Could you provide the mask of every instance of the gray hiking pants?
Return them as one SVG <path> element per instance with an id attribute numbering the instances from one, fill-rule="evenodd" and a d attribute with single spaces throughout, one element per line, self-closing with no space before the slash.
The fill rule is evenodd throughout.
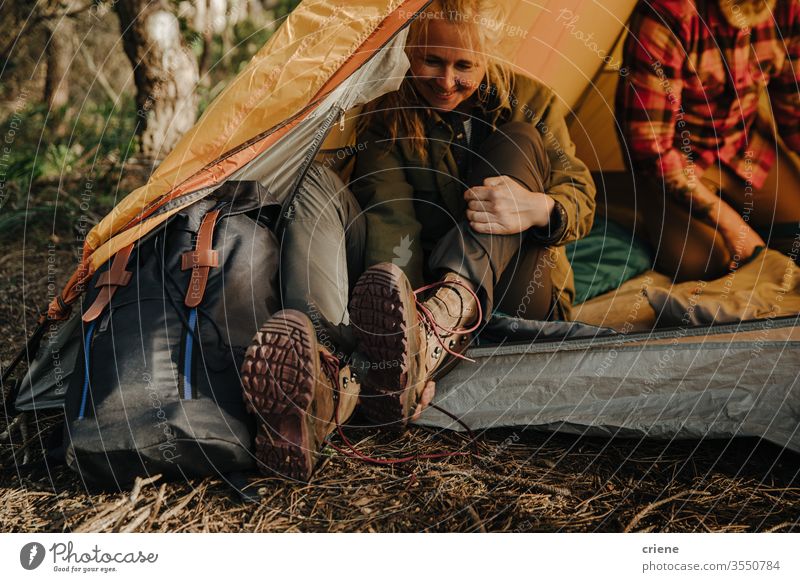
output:
<path id="1" fill-rule="evenodd" d="M 293 204 L 292 219 L 288 221 L 281 242 L 280 275 L 284 308 L 296 309 L 306 313 L 316 323 L 320 316 L 334 325 L 349 323 L 347 308 L 349 292 L 364 269 L 366 222 L 356 199 L 334 171 L 320 164 L 313 164 L 299 189 Z M 477 288 L 486 319 L 497 303 L 514 303 L 513 295 L 527 296 L 530 301 L 525 316 L 534 319 L 548 319 L 552 306 L 551 263 L 545 259 L 545 244 L 529 231 L 515 235 L 489 235 L 475 233 L 464 219 L 441 238 L 428 257 L 429 272 L 439 276 L 448 271 L 455 272 L 472 282 Z M 485 178 L 503 175 L 511 176 L 531 192 L 546 192 L 550 170 L 549 160 L 539 133 L 531 124 L 515 122 L 500 127 L 479 146 L 466 182 L 467 186 L 482 185 Z M 530 297 L 532 273 L 544 284 L 536 287 L 534 298 Z"/>

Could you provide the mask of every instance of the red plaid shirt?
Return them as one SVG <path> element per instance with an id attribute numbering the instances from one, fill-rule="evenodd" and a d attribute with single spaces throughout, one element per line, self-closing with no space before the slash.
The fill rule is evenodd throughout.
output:
<path id="1" fill-rule="evenodd" d="M 800 0 L 777 0 L 772 16 L 750 28 L 732 27 L 720 11 L 719 2 L 736 0 L 642 0 L 631 18 L 630 33 L 625 44 L 625 65 L 629 74 L 621 78 L 616 95 L 617 117 L 620 123 L 624 152 L 636 168 L 666 178 L 673 184 L 689 185 L 719 159 L 756 188 L 761 187 L 776 157 L 776 143 L 753 129 L 758 115 L 759 95 L 767 85 L 772 112 L 780 134 L 790 149 L 800 152 Z"/>

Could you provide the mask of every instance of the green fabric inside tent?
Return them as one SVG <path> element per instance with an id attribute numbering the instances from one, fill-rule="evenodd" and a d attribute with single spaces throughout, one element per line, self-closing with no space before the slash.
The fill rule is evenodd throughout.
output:
<path id="1" fill-rule="evenodd" d="M 652 256 L 649 246 L 622 226 L 602 216 L 596 216 L 591 233 L 584 238 L 566 245 L 566 252 L 573 269 L 576 293 L 574 304 L 579 304 L 616 288 L 632 278 L 652 268 Z"/>

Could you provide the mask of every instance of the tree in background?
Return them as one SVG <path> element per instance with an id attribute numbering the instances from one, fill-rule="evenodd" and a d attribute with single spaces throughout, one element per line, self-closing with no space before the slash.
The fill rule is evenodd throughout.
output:
<path id="1" fill-rule="evenodd" d="M 46 69 L 42 100 L 51 110 L 63 107 L 69 102 L 70 94 L 69 70 L 74 51 L 72 44 L 75 34 L 74 19 L 89 10 L 93 5 L 93 0 L 41 0 L 35 3 L 2 3 L 2 25 L 4 32 L 3 44 L 0 48 L 0 60 L 3 64 L 2 73 L 6 69 L 13 51 L 28 38 L 42 38 L 45 58 L 43 60 Z"/>
<path id="2" fill-rule="evenodd" d="M 5 34 L 0 40 L 0 126 L 16 115 L 15 142 L 4 160 L 14 171 L 1 169 L 6 180 L 12 175 L 21 193 L 31 181 L 68 175 L 85 176 L 87 172 L 112 177 L 116 169 L 130 171 L 127 161 L 134 152 L 141 161 L 164 158 L 206 105 L 214 99 L 268 39 L 299 0 L 39 0 L 35 2 L 0 0 L 0 24 Z M 134 166 L 153 169 L 151 163 Z"/>
<path id="3" fill-rule="evenodd" d="M 68 72 L 72 56 L 71 43 L 74 33 L 74 24 L 72 18 L 67 17 L 56 19 L 50 19 L 44 22 L 44 27 L 47 37 L 45 48 L 47 63 L 44 93 L 44 101 L 50 109 L 65 107 L 69 101 L 70 89 Z"/>
<path id="4" fill-rule="evenodd" d="M 202 82 L 207 85 L 212 82 L 206 74 L 212 66 L 228 73 L 238 59 L 249 51 L 234 46 L 238 39 L 249 45 L 253 41 L 260 46 L 275 29 L 276 25 L 297 6 L 300 0 L 179 0 L 177 13 L 190 33 L 191 44 L 199 49 L 199 68 Z"/>
<path id="5" fill-rule="evenodd" d="M 216 97 L 272 35 L 299 0 L 26 0 L 0 0 L 0 25 L 5 33 L 0 40 L 0 124 L 4 147 L 0 155 L 0 242 L 12 240 L 33 223 L 32 216 L 45 215 L 48 234 L 63 242 L 82 233 L 75 225 L 97 222 L 121 197 L 142 184 L 155 166 L 150 162 L 165 157 L 195 120 L 196 114 Z M 202 74 L 197 63 L 204 60 Z"/>
<path id="6" fill-rule="evenodd" d="M 199 71 L 202 78 L 209 69 L 212 53 L 212 47 L 215 35 L 222 35 L 228 28 L 236 23 L 234 18 L 227 18 L 228 5 L 232 0 L 196 0 L 180 2 L 179 13 L 186 18 L 194 31 L 199 35 L 199 39 L 202 44 L 202 49 L 199 61 Z M 239 16 L 235 12 L 234 16 Z"/>
<path id="7" fill-rule="evenodd" d="M 138 120 L 137 131 L 141 155 L 151 159 L 161 159 L 172 149 L 183 134 L 194 125 L 197 114 L 198 98 L 196 90 L 199 78 L 198 61 L 184 42 L 179 22 L 170 3 L 165 0 L 120 0 L 113 6 L 119 17 L 124 50 L 133 67 Z"/>

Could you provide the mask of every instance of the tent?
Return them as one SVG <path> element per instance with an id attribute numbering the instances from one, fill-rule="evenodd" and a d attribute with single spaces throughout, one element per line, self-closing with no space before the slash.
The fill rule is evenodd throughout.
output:
<path id="1" fill-rule="evenodd" d="M 797 318 L 691 329 L 625 335 L 578 323 L 544 323 L 528 328 L 528 335 L 515 344 L 483 345 L 470 353 L 479 365 L 461 366 L 439 383 L 437 400 L 474 427 L 519 426 L 633 436 L 682 437 L 756 435 L 800 451 L 798 391 L 794 370 L 798 369 Z M 428 0 L 308 0 L 302 3 L 187 133 L 145 185 L 130 194 L 88 234 L 79 266 L 48 311 L 51 319 L 65 319 L 90 276 L 121 249 L 145 235 L 175 213 L 208 195 L 227 179 L 257 180 L 285 204 L 300 184 L 310 163 L 322 152 L 354 143 L 354 122 L 361 105 L 398 87 L 409 65 L 403 49 L 409 22 L 428 4 Z M 622 159 L 609 132 L 613 130 L 612 105 L 606 98 L 618 72 L 619 57 L 613 54 L 636 0 L 545 0 L 535 3 L 504 0 L 507 15 L 501 24 L 509 32 L 503 55 L 517 70 L 548 83 L 573 112 L 572 126 L 581 156 L 596 170 L 604 170 Z M 16 402 L 21 411 L 59 405 L 65 379 L 53 370 L 53 355 L 44 348 L 32 364 Z M 422 424 L 451 427 L 452 421 L 430 409 L 419 419 Z M 645 374 L 659 368 L 664 353 L 669 353 L 669 372 L 648 383 Z M 69 349 L 52 339 L 61 356 L 68 359 Z"/>
<path id="2" fill-rule="evenodd" d="M 304 169 L 333 129 L 326 146 L 351 142 L 353 137 L 346 113 L 399 86 L 408 65 L 403 48 L 408 25 L 430 0 L 359 0 L 354 2 L 326 1 L 302 2 L 259 52 L 204 113 L 195 126 L 187 132 L 145 185 L 130 194 L 86 236 L 81 262 L 59 298 L 53 299 L 48 312 L 53 319 L 63 319 L 67 307 L 78 298 L 81 284 L 121 248 L 142 237 L 172 215 L 208 193 L 226 179 L 259 179 L 280 199 L 286 199 L 303 177 Z M 506 27 L 509 42 L 503 42 L 504 59 L 526 74 L 546 81 L 570 107 L 576 104 L 617 38 L 636 0 L 617 0 L 604 4 L 583 0 L 565 0 L 536 3 L 505 1 L 505 22 L 489 25 Z"/>

